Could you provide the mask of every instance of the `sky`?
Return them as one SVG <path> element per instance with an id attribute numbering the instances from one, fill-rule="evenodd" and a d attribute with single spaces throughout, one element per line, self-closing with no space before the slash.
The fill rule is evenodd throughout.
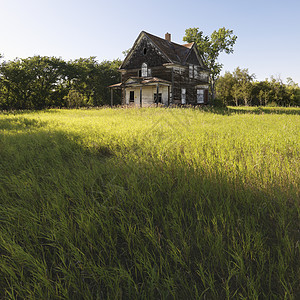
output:
<path id="1" fill-rule="evenodd" d="M 161 37 L 167 32 L 171 33 L 173 42 L 181 44 L 186 29 L 197 27 L 206 35 L 210 35 L 213 31 L 223 27 L 232 30 L 238 38 L 235 45 L 233 54 L 221 54 L 219 60 L 223 65 L 222 75 L 226 71 L 232 72 L 236 67 L 248 68 L 250 74 L 255 74 L 257 80 L 263 80 L 272 76 L 285 82 L 287 77 L 291 77 L 295 82 L 300 83 L 300 0 L 252 0 L 209 0 L 203 1 L 151 0 L 147 1 L 115 0 L 0 0 L 0 54 L 4 55 L 4 60 L 12 60 L 16 58 L 25 58 L 36 55 L 61 57 L 66 60 L 96 56 L 99 62 L 118 58 L 124 59 L 122 51 L 129 49 L 133 44 L 139 34 L 143 30 Z"/>

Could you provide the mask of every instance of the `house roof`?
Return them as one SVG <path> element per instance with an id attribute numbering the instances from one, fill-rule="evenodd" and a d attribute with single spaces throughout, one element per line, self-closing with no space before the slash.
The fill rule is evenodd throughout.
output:
<path id="1" fill-rule="evenodd" d="M 161 50 L 166 57 L 168 57 L 171 63 L 177 63 L 184 64 L 187 57 L 191 51 L 191 50 L 194 45 L 194 43 L 187 44 L 183 45 L 181 45 L 153 35 L 144 31 L 141 33 L 143 33 L 150 38 L 155 45 Z"/>
<path id="2" fill-rule="evenodd" d="M 162 53 L 167 59 L 169 63 L 185 65 L 187 59 L 189 55 L 192 51 L 196 50 L 197 55 L 199 60 L 202 61 L 202 59 L 199 54 L 197 50 L 196 44 L 194 42 L 186 44 L 181 45 L 156 36 L 144 31 L 142 31 L 139 35 L 130 51 L 119 68 L 122 69 L 126 62 L 130 57 L 133 51 L 141 37 L 144 36 L 148 37 L 151 41 Z"/>

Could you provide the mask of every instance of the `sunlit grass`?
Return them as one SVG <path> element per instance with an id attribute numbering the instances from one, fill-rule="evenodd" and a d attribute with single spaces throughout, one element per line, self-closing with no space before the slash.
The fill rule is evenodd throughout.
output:
<path id="1" fill-rule="evenodd" d="M 17 114 L 0 114 L 0 296 L 14 299 L 23 298 L 116 299 L 164 298 L 209 299 L 296 299 L 299 294 L 299 247 L 300 109 L 239 109 L 229 108 L 224 110 L 165 108 L 133 109 L 106 109 L 93 110 L 55 110 Z"/>

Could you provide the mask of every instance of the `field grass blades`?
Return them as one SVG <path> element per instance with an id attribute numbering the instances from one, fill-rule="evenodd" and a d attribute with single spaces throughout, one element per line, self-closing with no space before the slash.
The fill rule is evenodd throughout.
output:
<path id="1" fill-rule="evenodd" d="M 182 109 L 176 108 L 106 109 L 60 110 L 0 114 L 0 298 L 7 299 L 299 299 L 300 257 L 299 241 L 300 139 L 300 109 L 261 108 L 251 109 Z"/>

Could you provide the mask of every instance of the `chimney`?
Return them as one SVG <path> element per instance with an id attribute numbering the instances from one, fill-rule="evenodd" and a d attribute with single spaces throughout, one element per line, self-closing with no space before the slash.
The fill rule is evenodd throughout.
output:
<path id="1" fill-rule="evenodd" d="M 170 42 L 171 42 L 171 34 L 167 32 L 165 35 L 165 40 L 166 40 Z"/>

